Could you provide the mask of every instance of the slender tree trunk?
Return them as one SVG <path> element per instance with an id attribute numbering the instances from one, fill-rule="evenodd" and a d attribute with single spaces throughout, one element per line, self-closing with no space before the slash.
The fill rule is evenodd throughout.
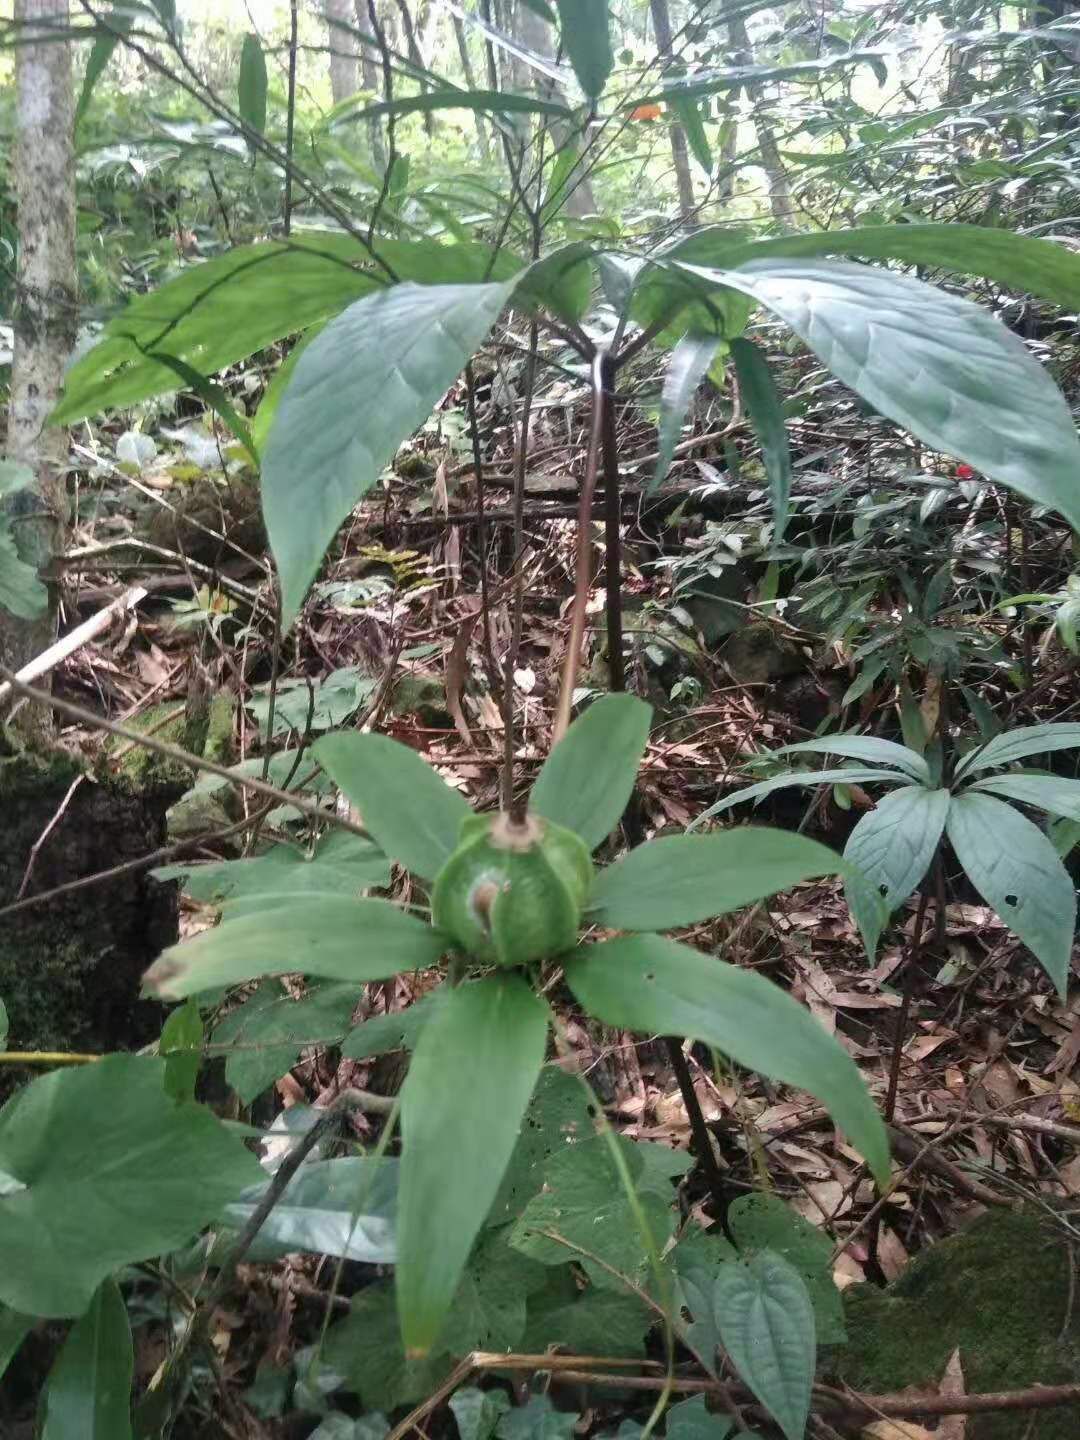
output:
<path id="1" fill-rule="evenodd" d="M 515 14 L 515 37 L 527 48 L 546 60 L 554 59 L 554 53 L 550 24 L 541 15 L 519 0 Z M 581 143 L 579 161 L 567 178 L 565 208 L 566 214 L 579 218 L 596 212 L 597 207 L 590 180 L 585 172 L 588 146 Z M 549 76 L 529 66 L 530 84 L 541 98 L 566 102 L 560 86 Z M 580 143 L 580 135 L 565 123 L 553 122 L 548 130 L 557 149 Z"/>
<path id="2" fill-rule="evenodd" d="M 668 127 L 678 193 L 680 213 L 685 224 L 693 225 L 695 215 L 695 200 L 686 133 L 681 122 L 673 120 Z M 658 51 L 664 59 L 664 70 L 670 63 L 673 47 L 668 0 L 650 0 L 650 9 Z"/>
<path id="3" fill-rule="evenodd" d="M 764 94 L 762 85 L 747 85 L 747 92 L 754 106 L 754 122 L 762 165 L 768 179 L 770 208 L 775 221 L 783 229 L 794 229 L 795 212 L 786 173 L 772 129 L 760 108 Z M 742 63 L 753 64 L 753 54 L 743 16 L 737 13 L 729 18 L 728 25 L 732 46 L 742 54 Z"/>
<path id="4" fill-rule="evenodd" d="M 337 105 L 357 92 L 358 86 L 358 57 L 357 42 L 346 26 L 355 27 L 355 12 L 351 0 L 324 0 L 325 13 L 328 23 L 330 56 L 329 69 L 333 104 Z"/>
<path id="5" fill-rule="evenodd" d="M 375 96 L 381 95 L 380 69 L 373 45 L 359 42 L 360 71 L 364 90 Z M 373 167 L 381 175 L 385 170 L 387 161 L 386 150 L 380 121 L 376 118 L 367 122 L 368 137 Z M 371 35 L 366 0 L 353 0 L 357 28 L 365 35 Z"/>
<path id="6" fill-rule="evenodd" d="M 425 69 L 423 56 L 418 43 L 416 29 L 406 0 L 395 0 L 400 17 L 407 45 L 407 53 L 412 64 L 420 69 Z M 431 112 L 425 111 L 422 116 L 425 132 L 429 138 L 435 134 L 435 119 Z"/>
<path id="7" fill-rule="evenodd" d="M 35 39 L 69 23 L 68 0 L 15 0 L 15 19 L 28 27 L 15 51 L 16 97 L 14 168 L 18 240 L 14 318 L 14 346 L 7 451 L 9 458 L 27 466 L 34 475 L 33 485 L 11 496 L 8 511 L 21 558 L 44 572 L 60 548 L 66 516 L 65 473 L 67 453 L 66 433 L 46 424 L 60 394 L 64 367 L 73 348 L 77 331 L 77 298 L 73 132 L 74 104 L 70 46 L 65 40 Z M 0 608 L 0 662 L 15 670 L 52 642 L 57 621 L 53 604 L 39 620 L 20 619 Z M 44 737 L 51 730 L 49 715 L 22 713 L 23 729 Z M 47 25 L 35 31 L 37 21 Z"/>
<path id="8" fill-rule="evenodd" d="M 458 50 L 466 85 L 471 90 L 477 89 L 475 75 L 468 49 L 467 37 L 463 20 L 457 13 L 452 13 L 452 21 Z M 480 111 L 474 111 L 475 122 L 480 152 L 484 164 L 489 164 L 491 155 L 489 135 Z"/>

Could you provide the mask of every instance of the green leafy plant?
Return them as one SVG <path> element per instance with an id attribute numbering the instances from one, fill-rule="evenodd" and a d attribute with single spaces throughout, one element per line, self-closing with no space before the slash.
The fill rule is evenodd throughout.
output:
<path id="1" fill-rule="evenodd" d="M 433 886 L 433 926 L 386 900 L 278 892 L 209 931 L 167 952 L 146 976 L 149 989 L 171 999 L 288 970 L 353 983 L 432 966 L 447 951 L 456 952 L 456 981 L 424 1020 L 401 1097 L 403 1150 L 398 1211 L 397 1294 L 406 1349 L 422 1355 L 433 1346 L 514 1150 L 523 1116 L 543 1064 L 553 1012 L 527 980 L 529 967 L 558 962 L 571 992 L 590 1015 L 618 1027 L 699 1038 L 739 1063 L 815 1093 L 863 1152 L 879 1180 L 886 1174 L 887 1148 L 880 1120 L 849 1057 L 799 1004 L 765 979 L 654 933 L 722 914 L 807 878 L 843 871 L 857 894 L 861 879 L 828 849 L 797 835 L 763 829 L 661 839 L 639 846 L 594 876 L 588 854 L 615 828 L 630 795 L 649 727 L 649 708 L 629 696 L 608 696 L 589 708 L 545 761 L 524 816 L 475 817 L 464 800 L 407 748 L 381 736 L 336 733 L 314 746 L 319 761 L 357 807 L 387 855 Z M 584 924 L 628 933 L 579 945 L 579 928 Z M 880 922 L 873 897 L 864 892 L 860 913 L 871 929 Z"/>
<path id="2" fill-rule="evenodd" d="M 1080 724 L 1046 723 L 1005 731 L 960 755 L 948 778 L 942 776 L 941 759 L 886 739 L 852 735 L 837 735 L 786 746 L 772 753 L 777 756 L 828 755 L 860 762 L 858 766 L 785 772 L 741 789 L 710 806 L 695 825 L 734 806 L 791 786 L 830 784 L 884 784 L 895 788 L 857 823 L 845 847 L 844 858 L 877 889 L 891 912 L 907 900 L 925 877 L 945 835 L 971 882 L 1014 934 L 1032 951 L 1063 996 L 1066 988 L 1077 913 L 1076 889 L 1049 837 L 1014 805 L 1028 806 L 1058 819 L 1080 821 L 1080 781 L 1043 772 L 1015 769 L 1016 762 L 1031 756 L 1080 747 Z"/>

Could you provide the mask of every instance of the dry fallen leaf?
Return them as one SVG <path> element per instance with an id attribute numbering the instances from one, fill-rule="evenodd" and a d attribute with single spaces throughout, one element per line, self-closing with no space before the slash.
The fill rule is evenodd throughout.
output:
<path id="1" fill-rule="evenodd" d="M 874 1422 L 863 1430 L 863 1440 L 935 1440 L 930 1431 L 910 1421 L 885 1419 Z"/>
<path id="2" fill-rule="evenodd" d="M 965 1381 L 958 1347 L 952 1353 L 942 1377 L 939 1388 L 940 1394 L 951 1399 L 960 1399 L 966 1394 Z M 937 1429 L 937 1440 L 966 1440 L 966 1416 L 959 1414 L 942 1417 Z"/>

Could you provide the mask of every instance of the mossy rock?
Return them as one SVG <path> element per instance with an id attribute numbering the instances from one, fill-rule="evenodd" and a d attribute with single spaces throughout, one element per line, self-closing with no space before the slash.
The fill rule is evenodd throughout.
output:
<path id="1" fill-rule="evenodd" d="M 927 1248 L 885 1291 L 869 1286 L 855 1286 L 844 1293 L 845 1321 L 850 1339 L 829 1361 L 829 1372 L 856 1389 L 871 1393 L 895 1392 L 909 1386 L 936 1386 L 957 1347 L 968 1393 L 1080 1382 L 1080 1307 L 1073 1298 L 1075 1258 L 1064 1231 L 1047 1218 L 1023 1212 L 993 1212 L 979 1219 L 965 1232 Z M 1080 1427 L 1078 1407 L 1051 1410 L 988 1414 L 968 1418 L 968 1440 L 1076 1440 Z"/>
<path id="2" fill-rule="evenodd" d="M 776 628 L 765 620 L 745 626 L 731 635 L 720 651 L 720 658 L 734 680 L 739 684 L 759 684 L 772 683 L 804 672 L 808 667 L 806 659 L 798 647 L 780 634 Z"/>

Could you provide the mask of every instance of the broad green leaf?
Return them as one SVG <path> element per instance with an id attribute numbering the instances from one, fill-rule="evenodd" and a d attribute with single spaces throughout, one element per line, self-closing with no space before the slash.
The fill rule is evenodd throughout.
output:
<path id="1" fill-rule="evenodd" d="M 590 918 L 613 930 L 661 930 L 689 924 L 731 911 L 808 879 L 842 871 L 845 863 L 832 850 L 806 837 L 777 829 L 743 827 L 714 834 L 671 836 L 645 842 L 597 874 L 589 904 Z"/>
<path id="2" fill-rule="evenodd" d="M 666 1440 L 728 1440 L 734 1422 L 725 1416 L 712 1413 L 706 1407 L 708 1398 L 704 1395 L 696 1395 L 670 1406 L 666 1413 Z"/>
<path id="3" fill-rule="evenodd" d="M 591 1093 L 578 1079 L 555 1067 L 546 1067 L 542 1072 L 527 1110 L 526 1118 L 495 1202 L 487 1218 L 487 1224 L 500 1225 L 519 1216 L 527 1204 L 542 1188 L 548 1167 L 557 1155 L 595 1137 L 596 1131 L 591 1108 Z"/>
<path id="4" fill-rule="evenodd" d="M 528 1296 L 545 1288 L 547 1276 L 543 1267 L 510 1247 L 508 1227 L 484 1230 L 474 1246 L 434 1350 L 446 1349 L 457 1355 L 477 1351 L 510 1351 L 517 1347 L 525 1332 Z"/>
<path id="5" fill-rule="evenodd" d="M 510 1243 L 523 1254 L 547 1266 L 580 1265 L 596 1287 L 625 1293 L 625 1283 L 615 1278 L 613 1270 L 636 1281 L 643 1279 L 649 1263 L 650 1242 L 640 1231 L 631 1197 L 626 1192 L 605 1136 L 594 1136 L 556 1153 L 545 1169 L 543 1189 L 533 1196 L 511 1230 Z M 671 1190 L 667 1198 L 637 1188 L 643 1162 L 632 1143 L 622 1142 L 628 1169 L 637 1191 L 636 1201 L 649 1228 L 653 1253 L 662 1253 L 672 1231 Z M 559 1242 L 565 1239 L 578 1250 Z"/>
<path id="6" fill-rule="evenodd" d="M 559 247 L 530 264 L 515 280 L 514 305 L 529 311 L 546 310 L 558 317 L 572 323 L 579 321 L 588 307 L 591 296 L 593 252 L 591 242 L 575 241 Z"/>
<path id="7" fill-rule="evenodd" d="M 339 733 L 322 737 L 313 748 L 316 759 L 359 812 L 363 824 L 371 833 L 388 856 L 426 880 L 433 880 L 458 844 L 462 821 L 473 812 L 463 797 L 446 783 L 413 749 L 377 734 Z"/>
<path id="8" fill-rule="evenodd" d="M 295 1064 L 303 1049 L 333 1045 L 347 1032 L 361 993 L 359 983 L 327 983 L 312 987 L 302 999 L 294 999 L 277 980 L 264 980 L 257 989 L 218 1023 L 213 1032 L 213 1054 L 225 1054 L 225 1079 L 244 1105 L 251 1103 Z"/>
<path id="9" fill-rule="evenodd" d="M 281 581 L 284 625 L 292 624 L 330 541 L 358 501 L 372 487 L 403 441 L 423 422 L 483 340 L 513 291 L 511 282 L 471 285 L 417 285 L 405 282 L 359 300 L 329 323 L 306 349 L 281 400 L 266 444 L 262 471 L 263 513 Z"/>
<path id="10" fill-rule="evenodd" d="M 0 1269 L 0 1301 L 27 1313 L 47 1316 L 82 1315 L 101 1282 L 119 1267 L 163 1254 L 186 1243 L 247 1185 L 261 1179 L 259 1163 L 205 1107 L 172 1101 L 164 1092 L 164 1061 L 119 1054 L 82 1067 L 56 1070 L 31 1082 L 0 1111 L 0 1170 L 15 1178 L 21 1188 L 0 1197 L 0 1232 L 4 1237 L 4 1262 Z"/>
<path id="11" fill-rule="evenodd" d="M 121 38 L 130 31 L 135 17 L 129 10 L 119 7 L 112 10 L 98 21 L 102 29 L 96 37 L 88 59 L 82 87 L 74 118 L 74 125 L 77 130 L 84 116 L 94 89 Z"/>
<path id="12" fill-rule="evenodd" d="M 340 1048 L 343 1058 L 364 1059 L 398 1050 L 414 1050 L 423 1029 L 450 992 L 441 986 L 426 994 L 403 1010 L 370 1017 L 354 1027 L 341 1044 Z"/>
<path id="13" fill-rule="evenodd" d="M 594 103 L 602 93 L 614 63 L 609 27 L 607 0 L 556 0 L 563 51 L 569 60 L 585 95 Z"/>
<path id="14" fill-rule="evenodd" d="M 304 351 L 322 329 L 325 321 L 313 323 L 296 341 L 283 363 L 278 366 L 263 393 L 250 424 L 251 437 L 257 453 L 261 457 L 282 396 L 290 383 L 296 367 Z"/>
<path id="15" fill-rule="evenodd" d="M 273 241 L 244 246 L 188 269 L 155 291 L 136 297 L 107 323 L 102 339 L 67 371 L 64 393 L 53 418 L 62 425 L 107 409 L 125 408 L 178 386 L 175 371 L 150 356 L 158 348 L 209 376 L 283 337 L 329 317 L 377 286 L 379 278 L 356 267 L 370 260 L 360 244 L 347 235 L 315 233 L 285 242 Z"/>
<path id="16" fill-rule="evenodd" d="M 33 620 L 42 615 L 48 607 L 48 593 L 35 568 L 21 559 L 7 517 L 0 511 L 0 609 L 20 619 Z"/>
<path id="17" fill-rule="evenodd" d="M 509 1408 L 510 1400 L 504 1390 L 482 1390 L 474 1386 L 459 1388 L 449 1400 L 448 1404 L 457 1424 L 460 1440 L 491 1440 L 500 1417 Z"/>
<path id="18" fill-rule="evenodd" d="M 743 404 L 747 410 L 761 450 L 769 485 L 774 531 L 774 544 L 782 541 L 787 523 L 792 477 L 792 465 L 788 437 L 780 397 L 768 366 L 759 348 L 745 338 L 736 338 L 730 343 Z"/>
<path id="19" fill-rule="evenodd" d="M 753 300 L 732 288 L 723 288 L 684 265 L 671 265 L 664 263 L 645 263 L 637 270 L 629 305 L 629 316 L 644 330 L 656 331 L 656 342 L 671 349 L 687 331 L 702 335 L 713 335 L 728 341 L 741 335 L 754 308 Z"/>
<path id="20" fill-rule="evenodd" d="M 656 1315 L 633 1293 L 589 1286 L 582 1290 L 569 1266 L 548 1269 L 548 1284 L 544 1291 L 528 1299 L 526 1330 L 520 1346 L 525 1353 L 543 1353 L 553 1346 L 577 1355 L 603 1355 L 611 1357 L 638 1357 L 644 1355 L 646 1334 L 655 1326 Z"/>
<path id="21" fill-rule="evenodd" d="M 357 983 L 386 978 L 402 970 L 424 969 L 438 961 L 447 943 L 431 927 L 385 900 L 295 896 L 287 905 L 269 908 L 257 901 L 255 909 L 166 950 L 144 975 L 144 990 L 163 999 L 180 999 L 218 986 L 238 984 L 268 975 L 292 972 Z"/>
<path id="22" fill-rule="evenodd" d="M 690 1226 L 665 1258 L 675 1274 L 677 1301 L 689 1318 L 684 1324 L 683 1333 L 687 1343 L 709 1372 L 715 1377 L 719 1360 L 719 1336 L 715 1323 L 712 1301 L 712 1290 L 717 1271 L 723 1264 L 737 1260 L 738 1251 L 723 1235 L 705 1232 Z"/>
<path id="23" fill-rule="evenodd" d="M 267 69 L 261 43 L 257 34 L 250 33 L 244 36 L 240 62 L 238 85 L 238 110 L 242 120 L 252 130 L 260 135 L 264 132 L 266 124 L 267 102 Z"/>
<path id="24" fill-rule="evenodd" d="M 913 278 L 842 261 L 751 260 L 737 269 L 711 272 L 717 284 L 742 290 L 779 315 L 837 376 L 884 414 L 927 444 L 957 458 L 1036 503 L 1050 506 L 1080 529 L 1080 443 L 1067 405 L 1050 377 L 1016 337 L 984 310 Z"/>
<path id="25" fill-rule="evenodd" d="M 573 1440 L 581 1416 L 574 1412 L 556 1410 L 548 1394 L 532 1394 L 524 1405 L 510 1408 L 499 1420 L 495 1433 L 499 1440 Z"/>
<path id="26" fill-rule="evenodd" d="M 607 695 L 594 702 L 572 723 L 563 739 L 555 746 L 542 767 L 531 792 L 529 806 L 533 812 L 576 832 L 592 850 L 598 847 L 619 822 L 634 789 L 638 767 L 648 741 L 651 708 L 629 695 Z"/>
<path id="27" fill-rule="evenodd" d="M 711 335 L 686 334 L 676 347 L 668 363 L 662 390 L 657 465 L 645 495 L 651 494 L 667 475 L 688 409 L 701 382 L 707 373 L 722 343 L 719 337 Z"/>
<path id="28" fill-rule="evenodd" d="M 203 1026 L 198 1004 L 193 1000 L 189 1000 L 169 1015 L 163 1027 L 159 1043 L 159 1054 L 165 1062 L 164 1086 L 167 1094 L 179 1101 L 194 1101 L 195 1088 L 202 1057 Z"/>
<path id="29" fill-rule="evenodd" d="M 388 859 L 374 843 L 351 833 L 338 830 L 321 837 L 311 855 L 286 840 L 277 843 L 264 854 L 251 859 L 189 863 L 181 861 L 152 871 L 156 879 L 182 879 L 184 892 L 197 902 L 213 904 L 253 897 L 271 898 L 282 895 L 325 894 L 340 897 L 358 894 L 363 889 L 388 886 L 391 877 Z"/>
<path id="30" fill-rule="evenodd" d="M 45 1390 L 41 1440 L 130 1440 L 132 1433 L 130 1413 L 133 1349 L 130 1327 L 124 1302 L 116 1283 L 109 1278 L 99 1287 L 88 1308 L 71 1329 L 49 1375 Z"/>
<path id="31" fill-rule="evenodd" d="M 397 1197 L 398 1161 L 363 1157 L 345 1157 L 322 1161 L 310 1161 L 301 1166 L 262 1225 L 257 1240 L 260 1250 L 255 1260 L 272 1250 L 281 1253 L 301 1251 L 344 1258 L 370 1264 L 392 1264 L 396 1257 L 395 1216 Z M 268 1176 L 222 1208 L 220 1220 L 233 1231 L 243 1229 L 273 1181 Z"/>
<path id="32" fill-rule="evenodd" d="M 891 766 L 903 771 L 922 784 L 930 784 L 930 769 L 923 756 L 904 745 L 875 737 L 852 735 L 833 735 L 784 746 L 771 753 L 778 755 L 809 753 L 835 755 L 870 763 Z"/>
<path id="33" fill-rule="evenodd" d="M 987 792 L 1033 806 L 1051 815 L 1070 820 L 1080 821 L 1080 780 L 1044 775 L 1005 774 L 976 781 L 969 789 L 973 792 Z"/>
<path id="34" fill-rule="evenodd" d="M 360 1396 L 365 1411 L 380 1410 L 387 1412 L 429 1396 L 451 1367 L 451 1358 L 445 1353 L 434 1353 L 421 1358 L 407 1358 L 402 1345 L 396 1309 L 393 1281 L 369 1283 L 350 1299 L 350 1316 L 331 1328 L 321 1352 L 321 1365 L 347 1378 L 348 1387 Z"/>
<path id="35" fill-rule="evenodd" d="M 945 824 L 950 802 L 949 791 L 942 789 L 928 789 L 922 786 L 906 786 L 881 798 L 874 809 L 864 814 L 855 827 L 845 847 L 844 858 L 859 869 L 883 897 L 890 913 L 902 904 L 922 881 L 936 853 Z"/>
<path id="36" fill-rule="evenodd" d="M 550 1012 L 517 975 L 503 975 L 461 985 L 451 993 L 422 1032 L 402 1092 L 401 1118 L 403 1139 L 396 1279 L 401 1330 L 407 1353 L 426 1354 L 438 1338 L 475 1239 L 496 1196 L 516 1142 L 525 1110 L 543 1063 Z"/>
<path id="37" fill-rule="evenodd" d="M 913 776 L 903 771 L 853 767 L 813 771 L 792 771 L 741 788 L 715 802 L 693 821 L 689 829 L 694 830 L 706 821 L 736 805 L 752 799 L 758 799 L 781 789 L 791 787 L 875 782 L 910 785 Z"/>
<path id="38" fill-rule="evenodd" d="M 710 247 L 710 237 L 715 237 L 716 261 L 720 266 L 737 265 L 754 258 L 804 258 L 828 255 L 844 255 L 866 259 L 888 259 L 931 268 L 986 277 L 1013 291 L 1031 292 L 1071 310 L 1080 309 L 1080 259 L 1069 249 L 1053 241 L 1022 235 L 1007 229 L 978 225 L 916 223 L 834 230 L 732 244 L 730 232 L 719 227 L 699 233 L 697 256 L 702 256 Z"/>
<path id="39" fill-rule="evenodd" d="M 802 1277 L 814 1311 L 816 1335 L 819 1344 L 842 1344 L 846 1339 L 843 1304 L 833 1277 L 833 1244 L 827 1232 L 812 1225 L 776 1195 L 765 1192 L 755 1192 L 733 1200 L 728 1213 L 728 1225 L 742 1253 L 771 1250 L 790 1264 Z"/>
<path id="40" fill-rule="evenodd" d="M 683 128 L 691 150 L 699 164 L 707 174 L 711 174 L 713 162 L 711 149 L 698 102 L 678 95 L 671 102 L 671 106 Z"/>
<path id="41" fill-rule="evenodd" d="M 994 767 L 1006 765 L 1035 754 L 1046 754 L 1064 749 L 1080 748 L 1080 724 L 1048 722 L 1043 724 L 1021 727 L 1003 732 L 962 758 L 956 768 L 957 777 Z"/>
<path id="42" fill-rule="evenodd" d="M 654 934 L 612 939 L 579 952 L 565 962 L 565 976 L 575 996 L 588 1012 L 608 1025 L 653 1034 L 688 1036 L 710 1044 L 741 1065 L 817 1096 L 865 1157 L 882 1184 L 889 1174 L 888 1147 L 884 1127 L 852 1059 L 818 1021 L 788 994 L 755 972 L 741 969 Z"/>
<path id="43" fill-rule="evenodd" d="M 1041 829 L 1012 807 L 988 795 L 970 791 L 953 797 L 948 816 L 947 834 L 961 864 L 977 890 L 1011 930 L 1032 951 L 1064 997 L 1076 922 L 1077 899 L 1073 883 L 1052 845 Z"/>
<path id="44" fill-rule="evenodd" d="M 780 1256 L 765 1250 L 747 1262 L 721 1266 L 713 1291 L 716 1321 L 723 1344 L 740 1375 L 782 1429 L 788 1440 L 804 1440 L 816 1359 L 816 1342 L 813 1310 L 801 1275 Z"/>

